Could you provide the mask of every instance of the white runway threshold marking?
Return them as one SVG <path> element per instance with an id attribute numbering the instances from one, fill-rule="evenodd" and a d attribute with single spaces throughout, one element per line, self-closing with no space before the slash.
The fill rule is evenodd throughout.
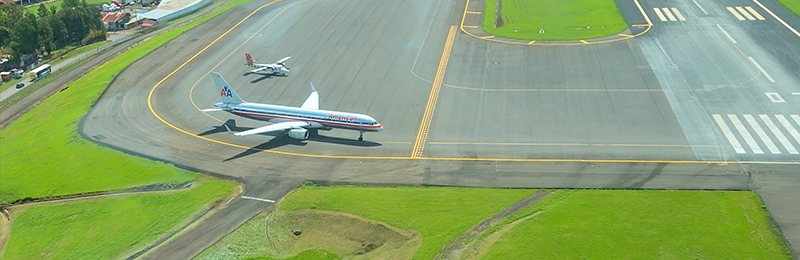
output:
<path id="1" fill-rule="evenodd" d="M 752 136 L 751 136 L 749 132 L 735 114 L 729 114 L 727 115 L 736 128 L 745 140 L 748 145 L 753 151 L 756 154 L 763 154 L 763 151 Z"/>
<path id="2" fill-rule="evenodd" d="M 759 65 L 752 57 L 748 56 L 748 59 L 761 71 L 770 82 L 775 82 L 775 80 Z"/>
<path id="3" fill-rule="evenodd" d="M 760 114 L 759 116 L 766 125 L 774 135 L 789 153 L 790 154 L 800 154 L 781 131 L 778 128 L 769 117 L 768 115 L 764 114 Z"/>
<path id="4" fill-rule="evenodd" d="M 736 10 L 731 7 L 726 7 L 727 10 L 731 13 L 739 20 L 745 20 Z"/>
<path id="5" fill-rule="evenodd" d="M 679 19 L 677 20 L 684 21 L 686 20 L 684 16 L 681 14 L 677 8 L 671 8 L 671 9 L 675 15 L 675 16 Z"/>
<path id="6" fill-rule="evenodd" d="M 666 17 L 664 16 L 659 8 L 653 8 L 655 12 L 661 21 L 667 21 Z"/>
<path id="7" fill-rule="evenodd" d="M 722 117 L 718 114 L 715 114 L 711 116 L 713 117 L 725 136 L 736 152 L 737 153 L 742 154 L 746 153 L 746 152 L 729 128 Z"/>
<path id="8" fill-rule="evenodd" d="M 761 139 L 765 144 L 769 150 L 773 154 L 781 154 L 780 150 L 777 147 L 758 123 L 753 116 L 749 114 L 745 114 L 744 117 L 756 133 Z"/>
<path id="9" fill-rule="evenodd" d="M 259 198 L 244 196 L 243 196 L 240 198 L 253 200 L 266 202 L 271 203 L 275 203 L 275 201 L 273 200 L 271 200 Z"/>

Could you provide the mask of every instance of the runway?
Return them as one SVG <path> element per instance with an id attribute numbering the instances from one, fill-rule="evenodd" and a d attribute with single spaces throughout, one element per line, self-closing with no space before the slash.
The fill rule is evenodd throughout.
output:
<path id="1" fill-rule="evenodd" d="M 461 23 L 465 1 L 438 1 L 295 0 L 270 2 L 258 1 L 235 8 L 187 32 L 130 66 L 117 77 L 83 121 L 80 132 L 97 143 L 195 170 L 239 179 L 247 184 L 247 196 L 274 201 L 304 180 L 338 183 L 360 183 L 390 185 L 442 185 L 496 187 L 702 189 L 744 189 L 769 190 L 762 197 L 784 232 L 796 241 L 800 228 L 793 201 L 786 198 L 789 188 L 774 189 L 774 182 L 798 184 L 794 165 L 743 164 L 739 161 L 798 162 L 788 145 L 800 147 L 789 127 L 800 128 L 793 116 L 797 109 L 791 87 L 799 85 L 791 69 L 800 64 L 800 58 L 771 50 L 795 51 L 799 39 L 774 19 L 751 25 L 740 22 L 720 3 L 700 1 L 708 16 L 691 3 L 677 6 L 686 21 L 660 21 L 652 4 L 641 1 L 642 10 L 631 1 L 617 1 L 629 25 L 646 23 L 641 10 L 652 20 L 653 28 L 637 38 L 582 46 L 518 46 L 482 40 L 452 29 Z M 304 141 L 266 135 L 235 137 L 225 131 L 221 123 L 234 119 L 237 131 L 266 125 L 220 112 L 201 113 L 219 99 L 208 72 L 219 71 L 243 99 L 252 102 L 299 106 L 310 93 L 309 82 L 313 82 L 320 94 L 320 108 L 372 115 L 385 126 L 383 132 L 365 134 L 365 142 L 356 141 L 359 133 L 345 130 L 321 131 L 322 136 Z M 219 217 L 212 227 L 202 225 L 162 248 L 182 249 L 180 258 L 192 257 L 207 245 L 190 241 L 225 234 L 268 205 L 241 199 L 223 213 L 239 210 L 229 217 Z M 245 75 L 245 51 L 264 64 L 291 55 L 289 76 Z M 763 153 L 755 151 L 740 129 L 745 129 Z M 759 133 L 749 122 L 750 117 L 763 129 Z M 771 139 L 779 153 L 775 153 L 765 141 Z M 778 93 L 785 102 L 774 102 L 774 93 Z M 782 43 L 773 43 L 769 37 L 781 37 Z M 767 70 L 774 83 L 762 74 Z M 727 133 L 717 119 L 729 127 Z"/>

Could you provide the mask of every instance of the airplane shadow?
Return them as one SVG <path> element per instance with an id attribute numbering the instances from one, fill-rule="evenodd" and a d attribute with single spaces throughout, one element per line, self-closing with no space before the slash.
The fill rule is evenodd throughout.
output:
<path id="1" fill-rule="evenodd" d="M 352 139 L 328 136 L 317 134 L 311 134 L 308 139 L 304 141 L 291 138 L 284 134 L 279 132 L 280 133 L 262 133 L 259 135 L 271 136 L 275 137 L 270 140 L 248 149 L 243 152 L 226 159 L 222 162 L 233 160 L 261 152 L 265 150 L 269 150 L 288 145 L 306 146 L 308 141 L 327 143 L 350 146 L 367 147 L 373 147 L 382 146 L 381 143 L 369 141 L 359 141 L 356 139 Z M 227 132 L 224 126 L 226 123 L 231 130 L 237 132 L 249 130 L 255 128 L 243 127 L 237 127 L 234 119 L 228 119 L 223 125 L 213 126 L 213 129 L 208 130 L 196 135 L 203 136 L 218 133 L 223 133 Z"/>
<path id="2" fill-rule="evenodd" d="M 246 76 L 250 74 L 253 74 L 261 76 L 261 77 L 258 78 L 251 81 L 249 82 L 252 83 L 257 83 L 264 80 L 268 79 L 272 79 L 274 77 L 288 77 L 287 75 L 273 74 L 267 74 L 251 73 L 247 72 L 249 73 L 246 73 L 242 76 Z"/>
<path id="3" fill-rule="evenodd" d="M 304 142 L 299 140 L 290 138 L 287 136 L 282 135 L 274 138 L 266 142 L 250 148 L 238 154 L 224 160 L 222 161 L 225 162 L 233 160 L 251 155 L 261 152 L 265 150 L 269 150 L 287 145 L 293 145 L 304 146 L 308 144 Z"/>

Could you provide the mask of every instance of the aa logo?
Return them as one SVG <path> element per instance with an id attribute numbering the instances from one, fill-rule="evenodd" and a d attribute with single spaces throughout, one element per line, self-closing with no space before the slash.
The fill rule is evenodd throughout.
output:
<path id="1" fill-rule="evenodd" d="M 221 96 L 224 97 L 232 97 L 231 91 L 226 85 L 221 91 Z"/>

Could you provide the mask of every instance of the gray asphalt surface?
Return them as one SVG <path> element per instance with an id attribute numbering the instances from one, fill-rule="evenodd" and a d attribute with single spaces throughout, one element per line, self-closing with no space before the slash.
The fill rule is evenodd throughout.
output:
<path id="1" fill-rule="evenodd" d="M 799 191 L 795 165 L 735 164 L 739 160 L 796 161 L 797 155 L 790 154 L 764 122 L 758 121 L 783 153 L 738 153 L 711 116 L 719 113 L 730 129 L 736 129 L 728 113 L 746 121 L 744 114 L 767 115 L 778 125 L 782 114 L 797 128 L 790 116 L 794 107 L 789 90 L 796 85 L 790 71 L 797 61 L 769 51 L 770 47 L 759 42 L 770 37 L 749 34 L 772 33 L 791 40 L 782 27 L 770 25 L 767 30 L 735 21 L 725 9 L 702 1 L 710 15 L 697 16 L 692 4 L 679 6 L 688 20 L 673 24 L 656 19 L 652 6 L 642 3 L 655 26 L 640 38 L 599 45 L 551 47 L 509 46 L 457 34 L 430 130 L 424 157 L 655 160 L 604 162 L 547 161 L 543 162 L 434 160 L 368 158 L 364 156 L 408 157 L 412 151 L 450 26 L 460 22 L 464 1 L 431 2 L 404 0 L 387 2 L 360 0 L 336 1 L 283 1 L 264 8 L 161 83 L 152 95 L 153 108 L 163 120 L 187 133 L 171 128 L 152 114 L 146 100 L 153 86 L 264 2 L 260 1 L 238 7 L 186 33 L 129 67 L 117 77 L 82 123 L 81 133 L 96 142 L 196 170 L 238 179 L 247 183 L 247 196 L 275 200 L 305 179 L 324 182 L 394 185 L 443 185 L 493 187 L 696 189 L 756 189 L 796 252 L 800 230 L 796 199 Z M 222 129 L 221 123 L 234 118 L 237 131 L 265 125 L 259 122 L 220 113 L 205 115 L 196 108 L 211 108 L 218 95 L 206 72 L 219 71 L 246 101 L 300 106 L 310 92 L 309 80 L 320 90 L 321 108 L 369 114 L 379 120 L 387 130 L 365 134 L 365 142 L 356 142 L 357 132 L 338 130 L 322 133 L 322 137 L 302 142 L 266 135 L 235 138 Z M 269 205 L 240 199 L 193 230 L 147 255 L 156 258 L 189 259 Z M 261 62 L 269 62 L 291 55 L 288 77 L 245 76 L 244 52 L 249 52 Z M 620 8 L 629 24 L 643 24 L 641 14 L 632 2 L 619 2 Z M 758 74 L 737 49 L 756 60 L 779 84 L 772 84 L 762 75 L 743 83 Z M 733 163 L 667 163 L 660 160 L 725 160 Z M 786 103 L 772 103 L 763 92 L 780 92 Z M 315 158 L 297 154 L 346 155 L 354 158 Z M 726 30 L 738 43 L 733 47 L 716 25 Z M 778 128 L 797 147 L 787 128 Z M 746 143 L 740 133 L 733 133 L 742 145 Z M 277 150 L 284 153 L 265 152 L 257 149 Z M 237 145 L 224 145 L 206 138 Z M 499 89 L 515 89 L 519 91 L 491 91 Z"/>

